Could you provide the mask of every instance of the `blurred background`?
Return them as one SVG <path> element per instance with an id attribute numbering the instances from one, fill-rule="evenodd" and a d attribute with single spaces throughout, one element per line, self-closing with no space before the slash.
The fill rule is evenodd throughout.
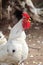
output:
<path id="1" fill-rule="evenodd" d="M 42 8 L 42 14 L 41 15 L 38 15 L 38 17 L 31 12 L 30 8 L 29 9 L 28 8 L 26 8 L 28 6 L 24 7 L 24 2 L 25 2 L 24 0 L 0 0 L 0 31 L 2 31 L 5 36 L 8 39 L 8 37 L 11 29 L 22 17 L 21 15 L 23 11 L 26 9 L 27 12 L 30 14 L 31 20 L 32 22 L 31 22 L 31 28 L 28 30 L 25 31 L 27 36 L 26 40 L 30 49 L 29 56 L 28 59 L 26 60 L 25 65 L 43 65 L 43 0 L 31 0 L 34 5 L 36 8 L 39 8 L 39 9 Z M 30 0 L 29 0 L 30 1 Z M 23 3 L 22 2 L 23 2 Z M 21 4 L 22 3 L 22 4 Z"/>

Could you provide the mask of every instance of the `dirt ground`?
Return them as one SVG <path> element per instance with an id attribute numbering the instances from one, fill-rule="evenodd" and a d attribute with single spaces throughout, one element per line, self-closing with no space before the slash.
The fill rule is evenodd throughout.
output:
<path id="1" fill-rule="evenodd" d="M 43 24 L 39 23 L 32 23 L 31 28 L 30 29 L 26 31 L 27 36 L 26 40 L 30 50 L 29 53 L 28 58 L 25 62 L 24 61 L 25 65 L 43 65 Z M 6 27 L 4 26 L 6 28 L 3 28 L 1 26 L 0 30 L 3 29 L 5 32 L 6 34 L 5 35 L 9 35 L 7 33 L 9 33 L 9 31 L 5 31 L 7 30 Z M 4 29 L 5 29 L 6 30 L 4 30 Z M 6 37 L 7 37 L 8 36 L 6 36 Z"/>
<path id="2" fill-rule="evenodd" d="M 32 23 L 31 29 L 28 31 L 27 32 L 27 42 L 30 49 L 28 57 L 26 64 L 27 65 L 43 65 L 43 24 L 39 23 L 34 23 L 36 24 Z"/>

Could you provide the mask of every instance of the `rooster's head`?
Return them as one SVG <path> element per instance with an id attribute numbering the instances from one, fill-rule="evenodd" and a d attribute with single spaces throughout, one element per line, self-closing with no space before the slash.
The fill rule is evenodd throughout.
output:
<path id="1" fill-rule="evenodd" d="M 28 13 L 27 12 L 23 12 L 22 14 L 23 22 L 22 20 L 22 25 L 24 29 L 29 29 L 31 24 L 30 17 Z"/>

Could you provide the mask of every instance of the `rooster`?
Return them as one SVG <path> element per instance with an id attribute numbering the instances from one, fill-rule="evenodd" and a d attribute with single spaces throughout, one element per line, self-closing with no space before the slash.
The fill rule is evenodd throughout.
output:
<path id="1" fill-rule="evenodd" d="M 26 35 L 24 30 L 31 28 L 30 27 L 30 19 L 29 21 L 30 17 L 28 14 L 29 13 L 23 12 L 22 17 L 22 19 L 12 28 L 9 36 L 8 45 L 8 51 L 9 55 L 11 55 L 14 61 L 15 60 L 17 63 L 18 61 L 20 65 L 25 59 L 27 59 L 29 49 L 27 44 L 26 43 L 25 38 L 26 40 Z"/>
<path id="2" fill-rule="evenodd" d="M 28 46 L 25 40 L 26 39 L 26 35 L 24 30 L 31 28 L 30 27 L 30 23 L 31 25 L 29 18 L 30 20 L 30 15 L 29 17 L 28 13 L 24 12 L 23 11 L 22 18 L 11 30 L 8 41 L 4 48 L 6 48 L 4 55 L 5 55 L 5 60 L 6 58 L 5 62 L 8 63 L 14 63 L 16 65 L 16 63 L 19 65 L 23 65 L 24 64 L 23 61 L 27 59 L 29 50 Z M 3 60 L 3 62 L 4 62 L 4 61 Z"/>

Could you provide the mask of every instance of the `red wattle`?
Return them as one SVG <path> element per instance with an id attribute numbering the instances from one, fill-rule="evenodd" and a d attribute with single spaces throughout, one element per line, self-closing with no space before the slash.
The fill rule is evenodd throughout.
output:
<path id="1" fill-rule="evenodd" d="M 31 23 L 29 22 L 31 21 L 23 20 L 22 23 L 22 25 L 25 30 L 30 28 Z"/>

